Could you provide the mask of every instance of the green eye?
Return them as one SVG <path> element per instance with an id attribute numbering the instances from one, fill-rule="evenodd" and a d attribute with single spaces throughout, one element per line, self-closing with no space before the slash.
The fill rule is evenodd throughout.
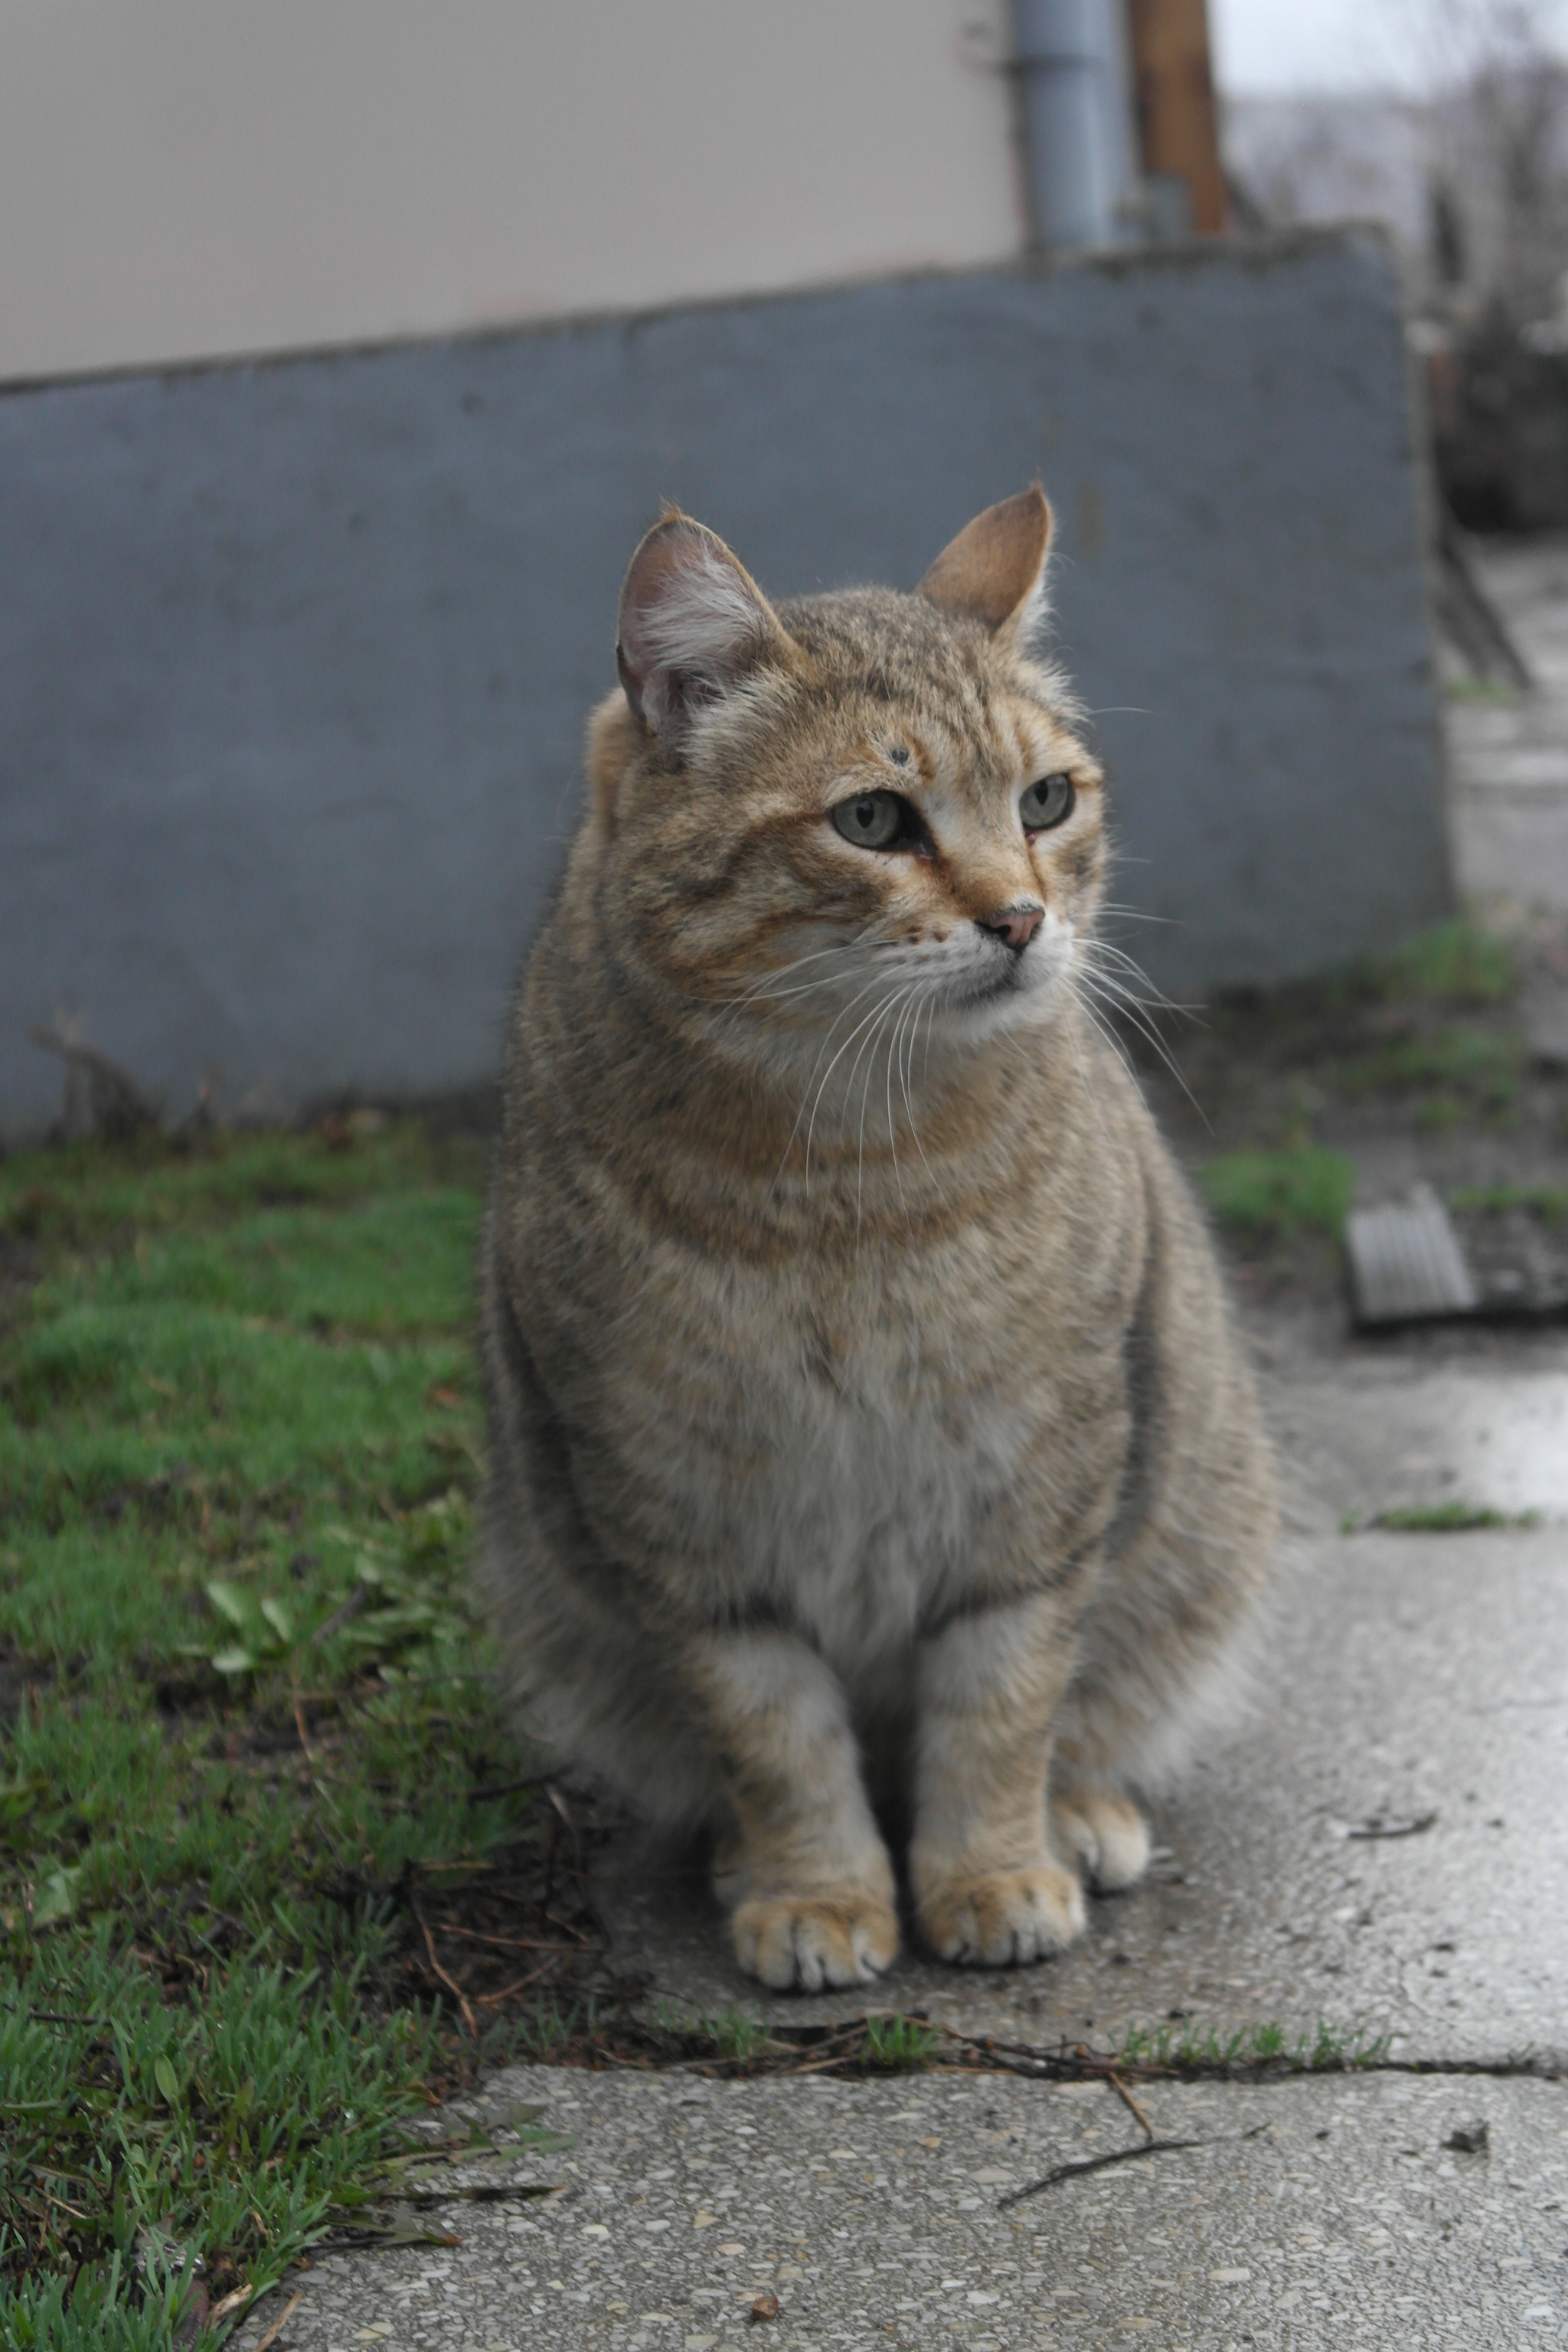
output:
<path id="1" fill-rule="evenodd" d="M 1022 794 L 1019 805 L 1021 822 L 1026 830 L 1033 832 L 1050 828 L 1061 823 L 1073 809 L 1076 795 L 1070 777 L 1064 772 L 1058 772 L 1031 783 Z"/>
<path id="2" fill-rule="evenodd" d="M 836 805 L 830 812 L 834 824 L 847 841 L 869 849 L 889 848 L 906 837 L 910 830 L 909 820 L 912 813 L 898 795 L 883 791 L 864 793 Z"/>

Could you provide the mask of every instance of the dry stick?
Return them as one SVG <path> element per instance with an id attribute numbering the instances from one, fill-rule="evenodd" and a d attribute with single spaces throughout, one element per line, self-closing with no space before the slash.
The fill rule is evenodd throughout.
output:
<path id="1" fill-rule="evenodd" d="M 1143 2110 L 1113 2068 L 1107 2073 L 1107 2080 L 1133 2115 L 1148 2137 L 1152 2140 L 1156 2136 Z"/>
<path id="2" fill-rule="evenodd" d="M 580 1943 L 564 1943 L 525 1938 L 509 1938 L 487 1934 L 444 1922 L 443 1931 L 460 1938 L 504 1949 L 552 1952 L 581 1952 L 584 1948 Z"/>
<path id="3" fill-rule="evenodd" d="M 426 1948 L 431 1968 L 437 1978 L 454 1995 L 458 2002 L 471 2036 L 477 2042 L 479 2039 L 477 2023 L 469 2001 L 461 1988 L 441 1965 L 437 1958 L 430 1928 L 416 1903 L 411 1905 L 415 1917 L 421 1929 Z"/>
<path id="4" fill-rule="evenodd" d="M 268 2352 L 304 2299 L 302 2294 L 297 2292 L 282 2313 L 252 2348 L 252 2352 Z"/>
<path id="5" fill-rule="evenodd" d="M 548 1963 L 540 1966 L 496 1992 L 476 1996 L 479 2006 L 496 2006 L 521 1990 L 534 1983 L 546 1973 Z"/>
<path id="6" fill-rule="evenodd" d="M 1085 2159 L 1071 2160 L 1057 2166 L 1040 2179 L 998 2200 L 998 2210 L 1004 2210 L 1073 2177 L 1089 2174 L 1111 2166 L 1160 2153 L 1173 2152 L 1224 2144 L 1226 2140 L 1247 2140 L 1271 2128 L 1266 2122 L 1238 2133 L 1208 2138 L 1188 2137 L 1151 2138 L 1142 2143 Z"/>

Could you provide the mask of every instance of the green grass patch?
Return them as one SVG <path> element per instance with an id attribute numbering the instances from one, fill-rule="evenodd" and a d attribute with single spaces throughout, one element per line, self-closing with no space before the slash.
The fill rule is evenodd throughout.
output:
<path id="1" fill-rule="evenodd" d="M 1384 1530 L 1413 1533 L 1446 1533 L 1504 1528 L 1531 1528 L 1539 1524 L 1539 1513 L 1530 1512 L 1511 1515 L 1461 1500 L 1391 1507 L 1379 1513 L 1367 1524 Z"/>
<path id="2" fill-rule="evenodd" d="M 867 2071 L 876 2073 L 918 2071 L 932 2063 L 942 2044 L 940 2032 L 921 2021 L 901 2015 L 868 2018 L 866 2021 L 863 2063 Z"/>
<path id="3" fill-rule="evenodd" d="M 1506 1112 L 1515 1101 L 1527 1055 L 1522 1038 L 1510 1032 L 1500 1033 L 1468 1024 L 1455 1024 L 1394 1038 L 1341 1064 L 1332 1076 L 1340 1091 L 1353 1097 L 1373 1093 L 1423 1094 L 1439 1111 L 1432 1123 L 1450 1123 L 1471 1111 L 1495 1116 Z"/>
<path id="4" fill-rule="evenodd" d="M 1343 1152 L 1310 1145 L 1280 1151 L 1240 1151 L 1213 1159 L 1197 1170 L 1198 1181 L 1213 1213 L 1221 1224 L 1259 1234 L 1287 1235 L 1305 1228 L 1338 1234 L 1353 1199 L 1355 1178 L 1353 1163 Z"/>
<path id="5" fill-rule="evenodd" d="M 1352 968 L 1351 984 L 1357 992 L 1379 1000 L 1405 997 L 1479 1007 L 1503 1003 L 1516 992 L 1519 978 L 1514 951 L 1509 942 L 1468 917 L 1459 917 L 1415 933 L 1384 958 L 1366 961 Z"/>
<path id="6" fill-rule="evenodd" d="M 1545 1184 L 1525 1185 L 1500 1183 L 1460 1188 L 1449 1195 L 1449 1205 L 1456 1213 L 1497 1215 L 1523 1213 L 1554 1224 L 1568 1219 L 1568 1188 Z"/>
<path id="7" fill-rule="evenodd" d="M 499 1718 L 488 1639 L 468 1585 L 480 1426 L 468 1323 L 485 1152 L 404 1122 L 341 1149 L 310 1135 L 82 1147 L 0 1162 L 0 2342 L 161 2347 L 193 2302 L 272 2283 L 384 2177 L 401 2122 L 488 2053 L 529 2044 L 571 1962 L 531 1950 L 584 1937 L 560 1851 L 563 1827 L 527 1786 L 540 1769 Z"/>
<path id="8" fill-rule="evenodd" d="M 1364 2070 L 1378 2067 L 1387 2057 L 1391 2037 L 1341 2032 L 1321 2021 L 1313 2032 L 1291 2036 L 1279 2022 L 1258 2023 L 1226 2033 L 1199 2029 L 1184 2020 L 1130 2031 L 1114 2053 L 1117 2063 L 1131 2071 L 1154 2070 L 1201 2074 L 1228 2074 L 1265 2068 L 1299 2073 Z"/>

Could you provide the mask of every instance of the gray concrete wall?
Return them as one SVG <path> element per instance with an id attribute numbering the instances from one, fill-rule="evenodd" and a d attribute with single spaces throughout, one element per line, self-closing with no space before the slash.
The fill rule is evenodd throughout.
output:
<path id="1" fill-rule="evenodd" d="M 666 495 L 705 518 L 777 593 L 873 578 L 908 585 L 970 514 L 1039 474 L 1061 516 L 1060 643 L 1099 716 L 1125 855 L 1114 896 L 1168 921 L 1136 927 L 1136 951 L 1173 992 L 1306 972 L 1382 944 L 1447 908 L 1449 891 L 1406 380 L 1393 268 L 1375 242 L 1348 235 L 1256 250 L 929 278 L 398 348 L 26 389 L 0 399 L 0 1134 L 37 1134 L 58 1103 L 59 1067 L 26 1043 L 26 1027 L 64 1003 L 85 1013 L 88 1036 L 181 1108 L 213 1064 L 230 1100 L 261 1085 L 288 1100 L 343 1088 L 399 1097 L 468 1084 L 492 1071 L 507 983 L 572 827 L 583 717 L 611 681 L 615 596 L 627 553 Z"/>

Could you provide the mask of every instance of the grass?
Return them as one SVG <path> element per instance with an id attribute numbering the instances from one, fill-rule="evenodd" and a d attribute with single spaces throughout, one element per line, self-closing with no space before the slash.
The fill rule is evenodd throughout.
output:
<path id="1" fill-rule="evenodd" d="M 1376 1001 L 1405 997 L 1478 1007 L 1501 1004 L 1517 992 L 1519 970 L 1510 942 L 1469 917 L 1458 917 L 1415 933 L 1384 958 L 1363 961 L 1350 968 L 1345 982 L 1351 992 Z"/>
<path id="2" fill-rule="evenodd" d="M 518 1988 L 571 1975 L 571 1959 L 534 1958 L 548 1944 L 589 1940 L 558 1853 L 562 1824 L 520 1784 L 539 1769 L 499 1719 L 486 1636 L 468 1595 L 479 1421 L 468 1329 L 471 1257 L 484 1171 L 479 1146 L 436 1143 L 412 1121 L 339 1148 L 311 1135 L 83 1147 L 0 1162 L 0 2339 L 37 2346 L 159 2347 L 230 2294 L 276 2283 L 377 2173 L 404 2118 L 493 2051 L 534 2039 Z"/>
<path id="3" fill-rule="evenodd" d="M 1439 1123 L 1431 1108 L 1440 1106 L 1442 1124 L 1452 1123 L 1470 1110 L 1495 1116 L 1509 1110 L 1516 1097 L 1527 1056 L 1522 1038 L 1512 1033 L 1498 1033 L 1469 1024 L 1448 1024 L 1431 1032 L 1393 1038 L 1343 1063 L 1336 1074 L 1336 1086 L 1352 1097 L 1371 1093 L 1421 1094 L 1426 1097 L 1429 1124 Z"/>
<path id="4" fill-rule="evenodd" d="M 1321 1147 L 1308 1145 L 1279 1151 L 1242 1150 L 1213 1159 L 1198 1169 L 1198 1181 L 1219 1223 L 1256 1234 L 1288 1234 L 1306 1228 L 1339 1234 L 1354 1195 L 1354 1163 L 1343 1153 Z"/>
<path id="5" fill-rule="evenodd" d="M 1531 1528 L 1539 1524 L 1539 1514 L 1531 1512 L 1511 1515 L 1458 1499 L 1436 1504 L 1389 1507 L 1376 1515 L 1369 1524 L 1384 1530 L 1415 1533 L 1447 1533 L 1505 1528 Z"/>
<path id="6" fill-rule="evenodd" d="M 1279 2022 L 1259 2023 L 1225 2034 L 1194 2029 L 1187 2021 L 1130 2031 L 1114 2053 L 1118 2067 L 1214 2075 L 1264 2069 L 1300 2073 L 1365 2070 L 1378 2067 L 1386 2060 L 1391 2038 L 1339 2031 L 1321 2021 L 1313 2032 L 1291 2037 Z"/>
<path id="7" fill-rule="evenodd" d="M 1459 1188 L 1449 1195 L 1449 1205 L 1456 1213 L 1491 1215 L 1522 1213 L 1539 1217 L 1547 1223 L 1560 1223 L 1568 1218 L 1568 1188 L 1544 1184 L 1525 1185 L 1501 1183 Z"/>

